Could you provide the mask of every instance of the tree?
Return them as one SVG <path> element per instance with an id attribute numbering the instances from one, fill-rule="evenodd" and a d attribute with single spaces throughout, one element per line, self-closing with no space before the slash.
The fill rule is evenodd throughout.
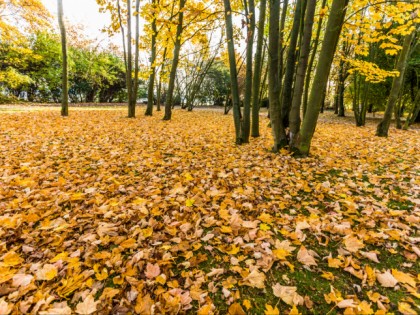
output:
<path id="1" fill-rule="evenodd" d="M 411 46 L 412 41 L 415 35 L 415 31 L 405 36 L 402 50 L 399 57 L 397 64 L 397 70 L 399 73 L 399 75 L 393 79 L 392 87 L 384 115 L 383 120 L 378 124 L 377 128 L 376 135 L 380 137 L 387 137 L 393 112 L 394 107 L 398 99 L 398 97 L 403 82 L 405 71 L 407 65 L 407 61 Z"/>
<path id="2" fill-rule="evenodd" d="M 235 130 L 235 134 L 236 144 L 243 144 L 243 136 L 240 106 L 239 90 L 238 79 L 235 50 L 233 34 L 232 14 L 232 10 L 230 0 L 224 0 L 225 15 L 226 31 L 226 37 L 227 41 L 229 62 L 230 74 L 231 92 L 233 111 Z"/>
<path id="3" fill-rule="evenodd" d="M 285 131 L 282 120 L 280 98 L 280 86 L 281 82 L 279 64 L 279 54 L 280 32 L 279 22 L 280 8 L 280 0 L 270 0 L 269 35 L 269 41 L 268 54 L 269 58 L 268 67 L 268 82 L 270 110 L 270 119 L 274 142 L 273 149 L 272 147 L 273 152 L 277 152 L 287 144 L 287 140 Z"/>
<path id="4" fill-rule="evenodd" d="M 262 69 L 263 57 L 262 59 L 263 51 L 264 33 L 266 14 L 266 6 L 267 0 L 261 0 L 260 2 L 258 28 L 258 32 L 256 50 L 254 66 L 253 84 L 252 99 L 252 116 L 251 137 L 259 137 L 259 123 L 260 95 L 260 90 Z"/>
<path id="5" fill-rule="evenodd" d="M 175 39 L 173 56 L 168 89 L 167 94 L 167 99 L 165 103 L 165 112 L 163 120 L 169 120 L 171 119 L 174 94 L 175 83 L 177 67 L 179 62 L 179 56 L 181 48 L 181 39 L 183 28 L 184 8 L 187 0 L 179 0 L 178 21 Z"/>
<path id="6" fill-rule="evenodd" d="M 296 144 L 292 149 L 297 156 L 306 156 L 309 154 L 311 142 L 315 131 L 319 114 L 323 99 L 323 94 L 319 91 L 324 91 L 326 88 L 331 67 L 346 12 L 348 0 L 333 0 L 327 25 L 325 35 L 320 53 L 318 64 L 316 70 L 314 79 L 309 98 L 307 111 L 303 121 L 302 126 L 297 139 Z"/>
<path id="7" fill-rule="evenodd" d="M 64 116 L 68 116 L 68 65 L 67 46 L 66 31 L 63 16 L 63 4 L 62 0 L 57 0 L 58 10 L 58 18 L 60 30 L 61 37 L 62 59 L 62 89 L 61 104 L 62 102 L 61 115 Z"/>
<path id="8" fill-rule="evenodd" d="M 149 77 L 148 88 L 148 99 L 147 108 L 145 114 L 147 116 L 153 116 L 154 93 L 154 89 L 156 76 L 156 55 L 157 49 L 156 45 L 157 33 L 157 24 L 156 17 L 157 15 L 155 11 L 157 10 L 158 0 L 152 0 L 152 4 L 151 8 L 152 12 L 152 21 L 151 25 L 152 29 L 151 42 L 151 55 L 150 59 L 151 67 L 151 72 Z"/>
<path id="9" fill-rule="evenodd" d="M 300 116 L 303 92 L 304 92 L 305 74 L 306 76 L 310 50 L 310 46 L 316 5 L 316 0 L 308 0 L 306 10 L 302 40 L 300 51 L 300 57 L 297 70 L 292 100 L 291 109 L 289 114 L 290 132 L 290 146 L 293 147 L 300 128 L 301 121 Z"/>

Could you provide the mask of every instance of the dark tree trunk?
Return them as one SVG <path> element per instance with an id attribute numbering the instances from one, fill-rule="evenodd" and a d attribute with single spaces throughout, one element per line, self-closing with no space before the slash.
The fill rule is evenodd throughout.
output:
<path id="1" fill-rule="evenodd" d="M 415 33 L 414 31 L 413 33 L 405 36 L 402 50 L 399 57 L 397 64 L 397 70 L 399 73 L 399 77 L 394 77 L 392 86 L 386 109 L 384 114 L 384 118 L 377 127 L 376 135 L 380 137 L 387 137 L 392 117 L 393 109 L 397 101 L 400 90 L 403 83 L 403 80 L 407 63 L 408 56 L 410 51 L 411 43 L 414 37 Z"/>
<path id="2" fill-rule="evenodd" d="M 237 74 L 236 61 L 234 42 L 233 36 L 232 13 L 231 7 L 230 0 L 224 0 L 225 15 L 226 27 L 226 35 L 228 43 L 228 48 L 229 62 L 231 82 L 231 87 L 232 101 L 235 131 L 236 144 L 243 144 L 243 139 L 240 106 L 239 91 Z"/>
<path id="3" fill-rule="evenodd" d="M 348 0 L 333 0 L 322 46 L 318 62 L 310 95 L 306 114 L 303 121 L 302 127 L 299 133 L 296 146 L 292 148 L 297 156 L 306 156 L 309 154 L 311 142 L 314 134 L 318 119 L 323 96 L 319 91 L 324 91 L 327 85 L 329 75 L 332 63 L 341 31 L 346 11 Z"/>
<path id="4" fill-rule="evenodd" d="M 266 0 L 261 0 L 260 5 L 260 9 L 258 25 L 258 31 L 256 51 L 254 69 L 253 82 L 253 86 L 252 117 L 251 137 L 259 137 L 259 121 L 260 99 L 260 90 L 262 69 L 262 65 L 263 59 L 262 60 L 263 50 L 264 32 L 266 12 Z"/>
<path id="5" fill-rule="evenodd" d="M 246 59 L 246 79 L 245 86 L 244 109 L 242 139 L 243 143 L 248 143 L 249 141 L 250 130 L 251 120 L 251 105 L 253 94 L 252 96 L 253 76 L 253 48 L 254 44 L 255 24 L 255 7 L 254 0 L 244 0 L 247 18 L 247 32 Z"/>
<path id="6" fill-rule="evenodd" d="M 163 120 L 171 120 L 173 101 L 174 91 L 175 85 L 176 73 L 179 61 L 179 57 L 181 46 L 181 37 L 183 29 L 183 19 L 184 15 L 183 11 L 187 0 L 179 0 L 178 22 L 176 34 L 172 64 L 170 75 L 169 84 L 167 94 L 167 99 L 165 103 L 165 114 Z"/>
<path id="7" fill-rule="evenodd" d="M 152 116 L 153 114 L 154 96 L 154 89 L 156 74 L 156 67 L 155 63 L 156 59 L 156 42 L 157 34 L 156 15 L 153 16 L 152 26 L 152 30 L 153 34 L 152 33 L 151 54 L 151 60 L 150 58 L 151 65 L 151 69 L 152 71 L 149 78 L 148 87 L 148 99 L 147 108 L 145 114 L 147 116 Z M 154 9 L 155 9 L 156 4 L 156 0 L 153 0 L 152 4 Z"/>
<path id="8" fill-rule="evenodd" d="M 300 117 L 301 107 L 305 81 L 305 76 L 307 68 L 310 49 L 315 10 L 316 6 L 316 0 L 308 0 L 306 10 L 303 31 L 302 42 L 300 52 L 300 58 L 296 75 L 296 80 L 293 95 L 291 110 L 289 115 L 290 127 L 290 143 L 291 147 L 293 147 L 297 136 L 300 129 L 301 118 Z"/>
<path id="9" fill-rule="evenodd" d="M 318 25 L 316 35 L 314 40 L 314 44 L 308 66 L 307 71 L 306 77 L 305 86 L 303 97 L 303 116 L 304 116 L 306 112 L 309 93 L 310 83 L 311 83 L 312 71 L 315 60 L 315 59 L 319 44 L 319 40 L 322 28 L 324 14 L 319 18 Z M 323 0 L 321 7 L 322 8 L 326 7 L 327 0 Z"/>
<path id="10" fill-rule="evenodd" d="M 287 145 L 287 140 L 284 127 L 282 121 L 280 98 L 280 82 L 279 59 L 280 33 L 279 22 L 280 0 L 270 0 L 270 16 L 269 20 L 270 24 L 269 29 L 269 46 L 268 50 L 269 60 L 268 64 L 269 68 L 268 80 L 269 92 L 269 101 L 270 119 L 274 142 L 273 148 L 273 152 L 278 152 L 283 147 Z"/>
<path id="11" fill-rule="evenodd" d="M 293 24 L 290 39 L 286 62 L 286 69 L 284 83 L 282 93 L 282 99 L 281 103 L 282 109 L 282 119 L 284 128 L 289 128 L 289 115 L 291 107 L 292 102 L 293 88 L 293 83 L 295 76 L 296 53 L 296 49 L 300 31 L 300 27 L 302 18 L 302 0 L 297 0 Z"/>
<path id="12" fill-rule="evenodd" d="M 62 0 L 57 0 L 58 8 L 58 19 L 60 30 L 61 37 L 62 59 L 62 88 L 61 105 L 62 103 L 61 110 L 61 114 L 64 118 L 69 115 L 68 106 L 68 63 L 67 48 L 67 44 L 66 31 L 63 16 L 63 4 Z"/>

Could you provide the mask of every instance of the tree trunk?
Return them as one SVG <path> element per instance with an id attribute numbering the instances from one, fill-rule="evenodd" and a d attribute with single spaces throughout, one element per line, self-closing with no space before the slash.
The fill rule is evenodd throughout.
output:
<path id="1" fill-rule="evenodd" d="M 187 0 L 179 0 L 178 22 L 175 41 L 173 57 L 168 89 L 167 94 L 167 98 L 165 104 L 165 114 L 163 120 L 171 120 L 174 91 L 175 85 L 176 73 L 179 61 L 179 57 L 181 46 L 181 37 L 183 29 L 183 19 L 184 15 L 183 10 L 185 6 Z"/>
<path id="2" fill-rule="evenodd" d="M 296 50 L 299 35 L 300 31 L 300 27 L 302 18 L 302 0 L 297 0 L 293 24 L 291 32 L 289 46 L 287 56 L 286 65 L 286 69 L 283 88 L 282 93 L 282 102 L 281 100 L 282 114 L 283 126 L 285 128 L 289 127 L 289 115 L 291 107 L 292 102 L 293 88 L 293 83 L 295 76 Z"/>
<path id="3" fill-rule="evenodd" d="M 312 70 L 314 63 L 317 51 L 318 50 L 319 40 L 322 28 L 324 14 L 319 18 L 318 25 L 316 35 L 314 41 L 314 47 L 313 47 L 311 55 L 307 69 L 306 79 L 304 92 L 303 97 L 303 117 L 306 113 L 307 105 L 309 93 L 309 89 L 311 81 L 312 74 Z M 327 0 L 323 0 L 321 7 L 322 10 L 326 5 L 327 4 Z"/>
<path id="4" fill-rule="evenodd" d="M 307 5 L 304 24 L 301 48 L 300 51 L 300 58 L 296 75 L 296 79 L 295 84 L 293 95 L 292 104 L 289 116 L 290 126 L 290 146 L 293 147 L 297 136 L 300 129 L 300 125 L 301 121 L 300 114 L 301 107 L 305 81 L 305 76 L 307 68 L 309 56 L 312 33 L 316 4 L 316 0 L 308 0 Z"/>
<path id="5" fill-rule="evenodd" d="M 63 16 L 63 4 L 62 0 L 57 0 L 58 8 L 58 19 L 61 36 L 62 60 L 62 91 L 61 104 L 62 102 L 61 110 L 61 114 L 64 118 L 69 115 L 68 108 L 68 63 L 67 48 L 67 44 L 66 31 Z"/>
<path id="6" fill-rule="evenodd" d="M 132 67 L 132 41 L 131 18 L 131 0 L 127 0 L 127 74 L 126 72 L 127 79 L 128 101 L 128 118 L 134 118 L 135 116 L 135 103 L 133 107 L 133 104 L 132 100 L 133 98 L 133 91 L 132 72 L 133 68 Z"/>
<path id="7" fill-rule="evenodd" d="M 136 0 L 136 11 L 135 20 L 136 25 L 135 44 L 135 55 L 134 76 L 134 86 L 132 87 L 131 104 L 131 105 L 133 109 L 133 117 L 135 117 L 135 112 L 136 108 L 138 91 L 139 85 L 139 46 L 140 26 L 139 21 L 140 11 L 139 13 L 140 7 L 140 0 Z"/>
<path id="8" fill-rule="evenodd" d="M 287 141 L 284 127 L 282 121 L 280 98 L 280 82 L 279 59 L 280 30 L 279 26 L 280 0 L 270 0 L 269 37 L 269 46 L 268 50 L 269 60 L 268 64 L 269 68 L 268 80 L 269 92 L 269 103 L 270 119 L 274 142 L 273 148 L 273 152 L 278 152 L 283 147 L 287 145 Z"/>
<path id="9" fill-rule="evenodd" d="M 252 95 L 253 93 L 252 108 L 252 118 L 251 137 L 259 137 L 259 121 L 260 99 L 260 90 L 262 69 L 262 65 L 263 59 L 262 60 L 263 50 L 264 32 L 266 12 L 266 0 L 261 0 L 260 5 L 260 9 L 258 25 L 258 31 L 256 51 L 255 58 L 254 70 L 253 81 L 253 88 Z"/>
<path id="10" fill-rule="evenodd" d="M 242 139 L 243 143 L 248 143 L 249 141 L 250 130 L 251 120 L 251 105 L 253 94 L 252 96 L 253 76 L 253 48 L 254 44 L 255 24 L 255 7 L 254 0 L 244 0 L 247 18 L 247 32 L 246 59 L 246 79 L 245 86 L 244 109 Z"/>
<path id="11" fill-rule="evenodd" d="M 230 0 L 224 0 L 225 15 L 226 27 L 226 33 L 228 49 L 231 84 L 232 101 L 235 131 L 236 144 L 243 144 L 243 139 L 240 106 L 239 91 L 237 74 L 236 61 L 234 42 L 233 36 L 232 15 Z"/>
<path id="12" fill-rule="evenodd" d="M 156 17 L 154 14 L 152 24 L 152 32 L 151 55 L 151 60 L 150 58 L 151 65 L 151 69 L 152 71 L 149 78 L 148 87 L 148 99 L 147 108 L 145 114 L 147 116 L 152 116 L 153 114 L 154 96 L 154 88 L 156 73 L 156 67 L 155 63 L 156 59 L 156 46 L 157 30 Z M 156 0 L 153 0 L 152 4 L 154 9 L 155 9 L 156 4 Z"/>
<path id="13" fill-rule="evenodd" d="M 399 57 L 397 64 L 397 71 L 399 71 L 399 76 L 394 78 L 390 94 L 385 112 L 384 117 L 377 127 L 376 135 L 380 137 L 387 137 L 394 107 L 397 101 L 400 90 L 403 83 L 403 80 L 407 63 L 408 56 L 410 51 L 411 43 L 414 37 L 415 31 L 413 33 L 405 36 L 402 50 Z"/>
<path id="14" fill-rule="evenodd" d="M 297 145 L 292 148 L 297 156 L 306 156 L 309 154 L 311 142 L 314 134 L 318 119 L 323 96 L 320 92 L 325 90 L 327 83 L 338 41 L 341 31 L 346 11 L 348 0 L 333 0 L 322 46 L 317 67 L 315 72 L 314 81 L 309 98 L 307 110 L 297 141 Z"/>

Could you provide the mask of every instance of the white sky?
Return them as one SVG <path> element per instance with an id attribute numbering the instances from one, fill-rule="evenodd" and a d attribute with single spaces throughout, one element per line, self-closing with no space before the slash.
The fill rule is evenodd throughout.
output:
<path id="1" fill-rule="evenodd" d="M 67 20 L 72 24 L 81 24 L 85 26 L 85 35 L 90 38 L 101 40 L 105 47 L 109 41 L 115 44 L 121 46 L 121 40 L 120 36 L 113 36 L 110 40 L 107 34 L 101 33 L 101 29 L 110 24 L 110 16 L 106 13 L 99 13 L 99 7 L 95 0 L 63 0 L 64 14 L 66 20 Z M 57 15 L 57 0 L 42 0 L 46 8 L 55 16 Z"/>

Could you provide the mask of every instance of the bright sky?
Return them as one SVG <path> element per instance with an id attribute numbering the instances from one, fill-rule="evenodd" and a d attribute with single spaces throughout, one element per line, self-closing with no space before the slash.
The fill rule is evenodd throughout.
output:
<path id="1" fill-rule="evenodd" d="M 86 30 L 85 29 L 86 35 L 90 38 L 102 40 L 105 46 L 110 41 L 115 44 L 121 46 L 121 39 L 118 35 L 108 40 L 107 34 L 101 33 L 101 29 L 110 24 L 110 16 L 106 13 L 99 13 L 98 6 L 95 0 L 63 0 L 64 12 L 65 19 L 74 24 L 81 24 L 85 26 Z M 57 0 L 42 0 L 46 8 L 55 16 L 57 15 Z"/>

